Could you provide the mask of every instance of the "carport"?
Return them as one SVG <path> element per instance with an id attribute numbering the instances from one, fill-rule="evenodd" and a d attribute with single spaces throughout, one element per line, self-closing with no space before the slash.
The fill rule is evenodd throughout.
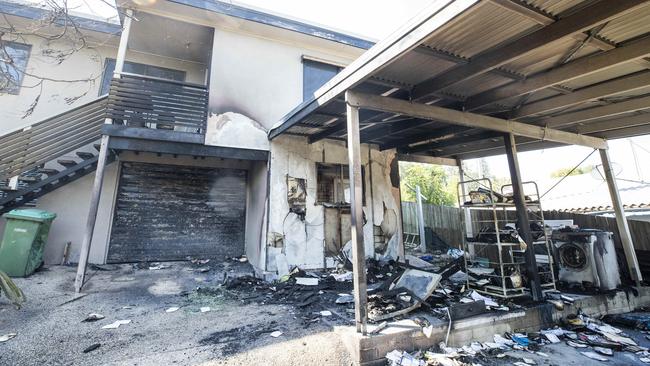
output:
<path id="1" fill-rule="evenodd" d="M 645 110 L 650 108 L 650 53 L 650 2 L 640 0 L 600 1 L 568 0 L 555 1 L 533 0 L 439 0 L 352 63 L 316 92 L 313 97 L 290 112 L 270 133 L 271 139 L 283 134 L 304 136 L 311 143 L 327 138 L 347 141 L 351 188 L 352 237 L 357 331 L 366 333 L 367 306 L 362 221 L 360 143 L 377 144 L 381 150 L 397 149 L 399 159 L 460 166 L 463 159 L 507 153 L 517 212 L 523 228 L 528 228 L 525 204 L 516 152 L 569 145 L 579 145 L 599 150 L 630 274 L 638 286 L 642 279 L 609 158 L 607 140 L 650 133 L 650 115 Z M 526 265 L 533 300 L 542 300 L 534 254 L 529 248 L 526 254 Z M 523 232 L 523 238 L 530 244 L 530 233 Z"/>

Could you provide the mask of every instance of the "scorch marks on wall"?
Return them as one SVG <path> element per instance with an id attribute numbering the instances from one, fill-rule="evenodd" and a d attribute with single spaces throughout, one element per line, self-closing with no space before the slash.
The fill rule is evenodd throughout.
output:
<path id="1" fill-rule="evenodd" d="M 275 260 L 277 254 L 284 254 L 289 265 L 297 265 L 304 269 L 329 267 L 334 264 L 332 259 L 326 257 L 325 248 L 324 206 L 316 204 L 317 190 L 317 178 L 316 163 L 348 164 L 347 150 L 343 142 L 326 140 L 311 144 L 301 137 L 284 136 L 273 140 L 271 148 L 270 205 L 269 227 L 267 242 L 266 270 L 272 272 L 277 270 Z M 367 257 L 379 257 L 389 256 L 395 259 L 401 252 L 399 236 L 401 231 L 398 196 L 394 194 L 395 187 L 391 183 L 390 172 L 395 155 L 394 151 L 379 151 L 375 149 L 369 149 L 367 145 L 362 145 L 362 163 L 365 168 L 365 204 L 363 208 L 366 221 L 364 228 L 364 244 Z M 304 218 L 290 211 L 287 195 L 287 177 L 306 179 L 306 210 Z M 384 253 L 376 253 L 373 235 L 373 225 L 380 226 L 389 243 Z"/>

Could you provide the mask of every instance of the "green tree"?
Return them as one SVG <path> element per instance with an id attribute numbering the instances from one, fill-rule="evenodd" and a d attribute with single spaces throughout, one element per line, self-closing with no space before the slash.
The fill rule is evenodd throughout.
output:
<path id="1" fill-rule="evenodd" d="M 584 167 L 579 167 L 574 170 L 571 173 L 571 168 L 562 168 L 551 172 L 551 177 L 556 178 L 561 178 L 568 175 L 571 176 L 580 175 L 589 173 L 593 170 L 593 166 L 588 166 Z"/>
<path id="2" fill-rule="evenodd" d="M 442 167 L 435 165 L 415 163 L 401 162 L 400 167 L 401 194 L 403 201 L 416 201 L 415 193 L 411 188 L 415 189 L 416 186 L 420 186 L 421 194 L 426 197 L 423 202 L 439 205 L 444 205 L 451 206 L 456 204 L 456 184 L 454 183 L 457 179 L 450 178 L 452 172 L 446 170 Z"/>

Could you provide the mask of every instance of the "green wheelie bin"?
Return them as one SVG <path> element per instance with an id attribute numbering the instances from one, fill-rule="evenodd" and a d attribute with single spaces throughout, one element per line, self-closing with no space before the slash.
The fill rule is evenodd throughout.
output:
<path id="1" fill-rule="evenodd" d="M 36 209 L 15 209 L 4 215 L 7 220 L 2 241 L 0 244 L 0 269 L 12 277 L 25 277 L 30 275 L 41 266 L 42 262 L 44 248 L 47 241 L 49 231 L 52 222 L 57 215 L 53 213 Z"/>

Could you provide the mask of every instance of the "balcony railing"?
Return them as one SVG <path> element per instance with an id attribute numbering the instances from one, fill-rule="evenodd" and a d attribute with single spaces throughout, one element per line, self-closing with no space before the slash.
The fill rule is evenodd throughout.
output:
<path id="1" fill-rule="evenodd" d="M 117 77 L 113 78 L 110 86 L 107 109 L 107 117 L 113 119 L 113 124 L 134 127 L 159 129 L 204 134 L 207 121 L 208 92 L 206 86 L 126 73 L 122 73 Z"/>

